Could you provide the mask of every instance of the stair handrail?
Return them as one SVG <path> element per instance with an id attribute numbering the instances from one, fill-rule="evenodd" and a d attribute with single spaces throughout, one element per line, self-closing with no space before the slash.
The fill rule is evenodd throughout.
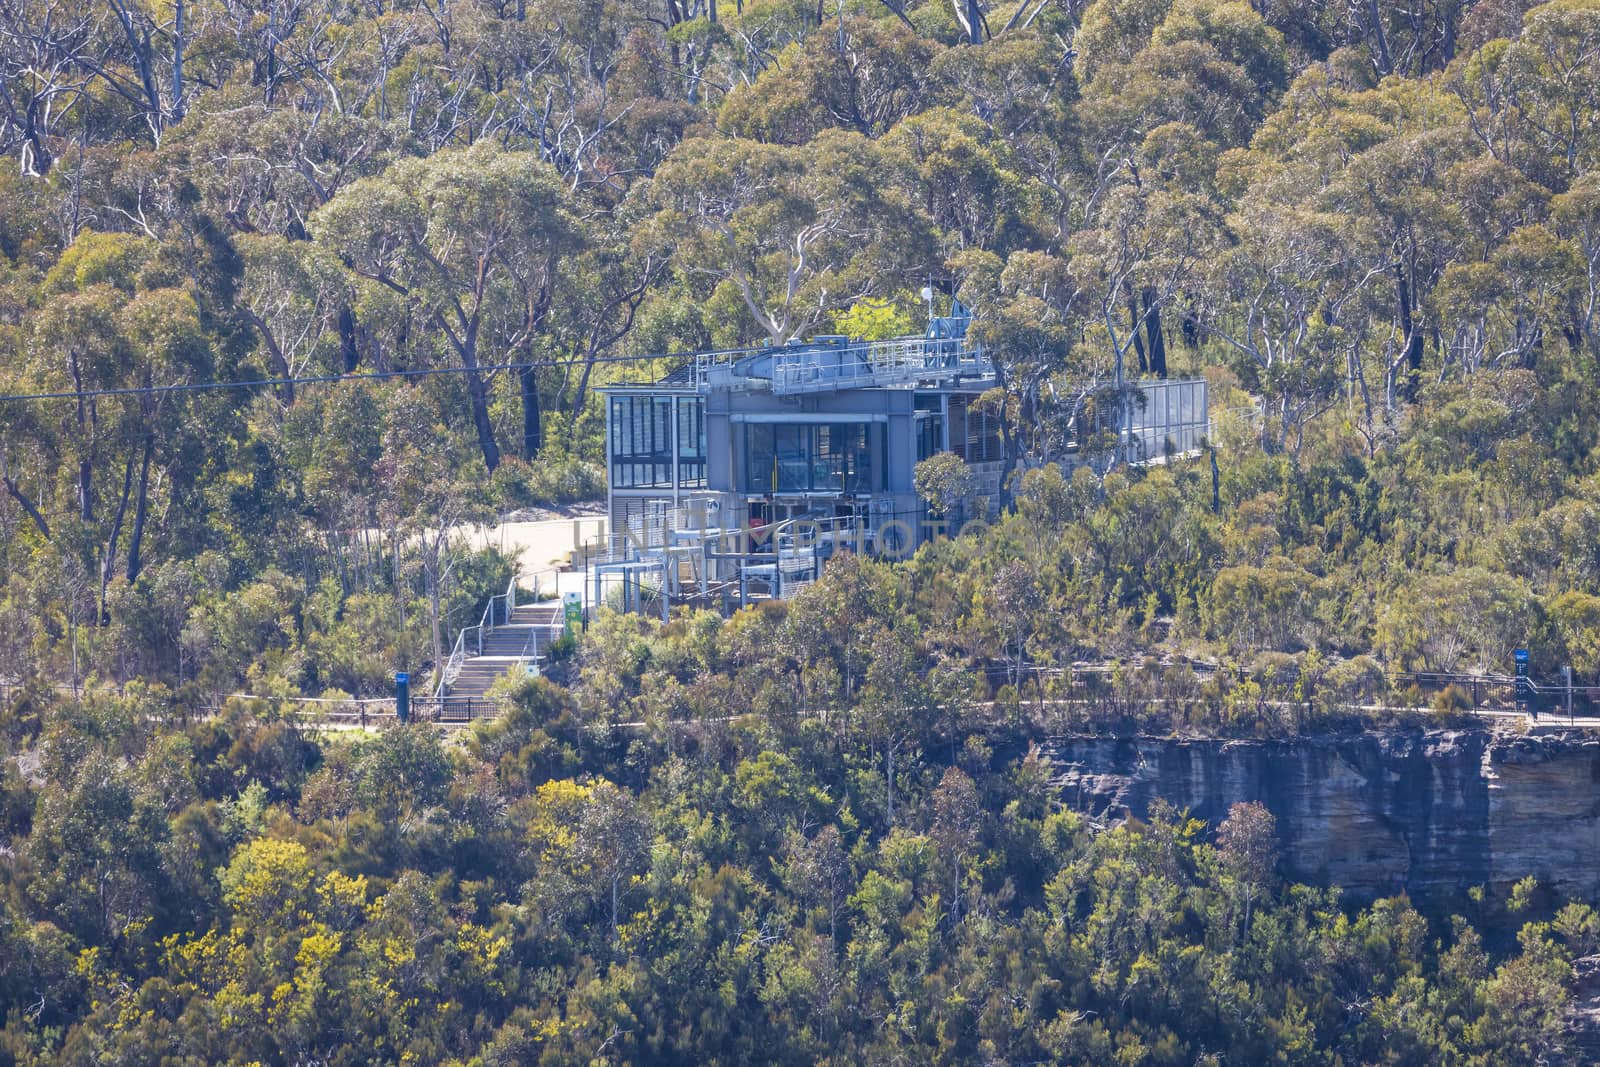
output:
<path id="1" fill-rule="evenodd" d="M 529 624 L 528 629 L 529 633 L 518 661 L 524 664 L 531 659 L 536 661 L 538 654 L 537 638 L 538 624 Z"/>
<path id="2" fill-rule="evenodd" d="M 440 679 L 434 696 L 439 699 L 443 698 L 447 688 L 457 677 L 465 660 L 465 638 L 466 630 L 461 630 L 458 635 L 450 654 L 440 673 Z"/>
<path id="3" fill-rule="evenodd" d="M 476 629 L 477 656 L 483 656 L 483 638 L 486 630 L 490 632 L 494 629 L 494 602 L 500 598 L 496 596 L 490 598 L 477 625 L 467 629 Z"/>
<path id="4" fill-rule="evenodd" d="M 443 698 L 446 689 L 457 677 L 466 657 L 466 640 L 468 632 L 473 632 L 477 656 L 482 656 L 484 636 L 500 626 L 509 624 L 516 605 L 517 575 L 513 573 L 505 592 L 491 596 L 478 623 L 461 630 L 441 673 L 435 697 Z M 498 600 L 505 605 L 504 623 L 496 623 L 495 605 Z"/>

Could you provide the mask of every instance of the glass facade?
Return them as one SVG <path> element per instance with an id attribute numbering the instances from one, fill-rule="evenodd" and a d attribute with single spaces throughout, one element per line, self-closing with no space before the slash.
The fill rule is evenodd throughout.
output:
<path id="1" fill-rule="evenodd" d="M 916 417 L 915 423 L 917 443 L 917 458 L 919 462 L 932 456 L 942 450 L 943 418 L 940 414 L 926 414 L 919 412 Z"/>
<path id="2" fill-rule="evenodd" d="M 609 424 L 611 439 L 611 484 L 618 489 L 673 488 L 675 463 L 680 486 L 694 488 L 704 487 L 706 449 L 703 399 L 696 397 L 647 396 L 613 396 L 610 401 Z"/>
<path id="3" fill-rule="evenodd" d="M 686 488 L 704 488 L 706 484 L 706 461 L 707 449 L 704 410 L 705 401 L 698 397 L 679 397 L 678 402 L 678 443 L 677 450 L 679 485 Z"/>
<path id="4" fill-rule="evenodd" d="M 882 427 L 859 423 L 799 424 L 751 424 L 744 426 L 745 490 L 751 492 L 869 492 L 883 488 L 883 465 L 876 456 L 882 448 Z"/>
<path id="5" fill-rule="evenodd" d="M 1186 454 L 1199 448 L 1209 430 L 1206 382 L 1202 380 L 1167 380 L 1163 381 L 1141 381 L 1136 384 L 1139 394 L 1130 406 L 1130 439 L 1136 450 L 1135 459 L 1152 459 L 1171 454 Z"/>

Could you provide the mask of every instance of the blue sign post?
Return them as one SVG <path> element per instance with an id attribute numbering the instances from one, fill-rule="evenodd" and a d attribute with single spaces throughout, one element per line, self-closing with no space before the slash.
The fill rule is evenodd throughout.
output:
<path id="1" fill-rule="evenodd" d="M 1515 673 L 1515 700 L 1517 709 L 1537 714 L 1533 704 L 1533 690 L 1529 670 L 1529 652 L 1525 649 L 1514 650 Z"/>
<path id="2" fill-rule="evenodd" d="M 399 722 L 404 723 L 408 722 L 410 717 L 409 685 L 409 672 L 396 672 L 395 677 L 397 718 Z"/>

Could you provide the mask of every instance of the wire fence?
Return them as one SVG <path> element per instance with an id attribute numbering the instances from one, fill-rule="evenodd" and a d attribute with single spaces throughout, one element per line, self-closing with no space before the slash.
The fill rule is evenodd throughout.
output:
<path id="1" fill-rule="evenodd" d="M 139 687 L 83 686 L 33 681 L 28 683 L 0 682 L 0 707 L 10 706 L 29 693 L 46 694 L 59 699 L 129 699 L 151 724 L 185 725 L 238 712 L 263 721 L 282 721 L 308 727 L 375 729 L 400 722 L 396 697 L 359 698 L 287 696 L 238 692 L 222 698 L 197 702 L 172 696 L 154 694 Z M 493 696 L 450 697 L 414 696 L 409 699 L 409 722 L 457 725 L 497 718 L 507 710 L 507 701 Z"/>
<path id="2" fill-rule="evenodd" d="M 1569 724 L 1600 728 L 1600 687 L 1543 681 L 1485 672 L 1382 671 L 1353 682 L 1303 677 L 1293 671 L 1255 673 L 1231 664 L 1148 660 L 1080 662 L 1065 666 L 1027 664 L 989 665 L 982 669 L 991 692 L 1002 696 L 1009 685 L 1016 701 L 1075 706 L 1092 719 L 1165 717 L 1174 721 L 1230 719 L 1251 711 L 1263 718 L 1275 718 L 1287 725 L 1301 725 L 1327 714 L 1377 715 L 1423 713 L 1488 717 L 1525 716 L 1531 725 Z"/>
<path id="3" fill-rule="evenodd" d="M 1600 686 L 1556 684 L 1494 673 L 1389 671 L 1355 688 L 1305 682 L 1291 675 L 1268 677 L 1227 665 L 1197 661 L 1146 660 L 1081 662 L 1069 665 L 991 664 L 979 669 L 989 696 L 979 703 L 999 709 L 1009 704 L 1047 705 L 1089 723 L 1115 720 L 1232 721 L 1252 715 L 1285 727 L 1303 726 L 1327 714 L 1363 715 L 1429 712 L 1496 718 L 1523 717 L 1532 725 L 1571 725 L 1600 729 Z M 136 687 L 86 687 L 57 683 L 0 681 L 0 705 L 8 705 L 28 690 L 70 698 L 136 696 L 152 719 L 182 724 L 235 711 L 315 728 L 375 729 L 399 722 L 395 698 L 304 697 L 234 692 L 221 700 L 198 703 L 151 694 Z M 512 705 L 496 696 L 412 696 L 409 720 L 457 727 L 500 717 Z"/>

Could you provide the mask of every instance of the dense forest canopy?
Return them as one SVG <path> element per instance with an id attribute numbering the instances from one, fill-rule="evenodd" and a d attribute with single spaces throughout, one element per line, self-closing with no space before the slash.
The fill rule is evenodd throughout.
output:
<path id="1" fill-rule="evenodd" d="M 1008 512 L 1023 494 L 1067 534 L 1021 560 L 1042 606 L 1017 654 L 1053 662 L 1161 639 L 1199 653 L 1372 655 L 1391 668 L 1503 668 L 1511 646 L 1534 647 L 1540 670 L 1600 671 L 1594 464 L 1600 181 L 1600 8 L 1588 0 L 1427 7 L 1132 0 L 1088 4 L 784 0 L 250 5 L 17 4 L 0 35 L 0 356 L 5 393 L 66 395 L 0 405 L 4 586 L 0 644 L 10 675 L 152 680 L 201 700 L 250 682 L 286 692 L 377 691 L 394 667 L 425 670 L 505 572 L 504 561 L 463 556 L 447 531 L 514 507 L 592 498 L 600 491 L 598 385 L 669 370 L 648 355 L 841 330 L 872 336 L 917 329 L 923 286 L 968 305 L 997 364 Z M 1205 373 L 1213 383 L 1215 481 L 1188 468 L 1051 490 L 1022 476 L 1060 458 L 1064 419 L 1118 365 L 1130 374 Z M 956 579 L 974 605 L 1014 553 L 1004 538 Z M 217 392 L 168 388 L 253 379 L 276 383 Z M 405 374 L 297 387 L 294 378 Z"/>
<path id="2" fill-rule="evenodd" d="M 10 840 L 0 880 L 0 1063 L 852 1064 L 1532 1064 L 1563 1055 L 1574 960 L 1600 948 L 1600 918 L 1588 904 L 1558 902 L 1529 878 L 1502 893 L 1463 895 L 1464 916 L 1425 916 L 1402 896 L 1355 908 L 1335 891 L 1282 883 L 1273 817 L 1258 805 L 1237 805 L 1208 845 L 1199 822 L 1174 809 L 1111 830 L 1062 807 L 1049 761 L 1005 724 L 921 714 L 926 685 L 900 692 L 879 658 L 869 669 L 858 715 L 825 720 L 772 705 L 739 722 L 657 723 L 644 730 L 597 730 L 585 703 L 607 697 L 598 680 L 565 689 L 525 679 L 507 716 L 448 741 L 429 725 L 315 739 L 246 710 L 183 728 L 151 716 L 150 695 L 58 706 L 13 702 L 0 722 L 6 741 L 43 755 L 24 770 L 0 763 L 0 831 Z M 709 620 L 631 638 L 659 690 L 707 669 Z M 894 791 L 876 771 L 886 744 L 900 752 Z M 762 624 L 752 612 L 745 642 L 726 654 L 744 662 Z"/>
<path id="3" fill-rule="evenodd" d="M 1063 808 L 1028 737 L 1043 729 L 1162 729 L 1267 734 L 1347 724 L 1407 670 L 1506 670 L 1512 648 L 1600 685 L 1600 1 L 1070 0 L 10 0 L 0 7 L 0 897 L 0 1062 L 708 1062 L 1528 1063 L 1559 1052 L 1573 958 L 1595 952 L 1600 920 L 1527 884 L 1473 893 L 1468 916 L 1423 918 L 1402 899 L 1359 908 L 1275 877 L 1270 818 L 1241 808 L 1213 838 L 1180 812 L 1109 831 Z M 893 564 L 846 557 L 793 602 L 658 623 L 603 611 L 551 680 L 506 687 L 507 719 L 448 741 L 422 728 L 314 739 L 279 715 L 283 697 L 385 693 L 395 669 L 425 675 L 513 573 L 511 560 L 457 540 L 461 525 L 602 494 L 600 386 L 672 370 L 669 353 L 839 332 L 874 337 L 920 330 L 924 286 L 967 305 L 995 364 L 1007 479 L 999 518 Z M 1065 465 L 1066 418 L 1120 365 L 1130 376 L 1205 375 L 1215 431 L 1199 460 L 1111 470 Z M 1061 711 L 1030 669 L 1115 660 L 1094 698 Z M 964 473 L 942 457 L 918 482 L 940 509 Z"/>

